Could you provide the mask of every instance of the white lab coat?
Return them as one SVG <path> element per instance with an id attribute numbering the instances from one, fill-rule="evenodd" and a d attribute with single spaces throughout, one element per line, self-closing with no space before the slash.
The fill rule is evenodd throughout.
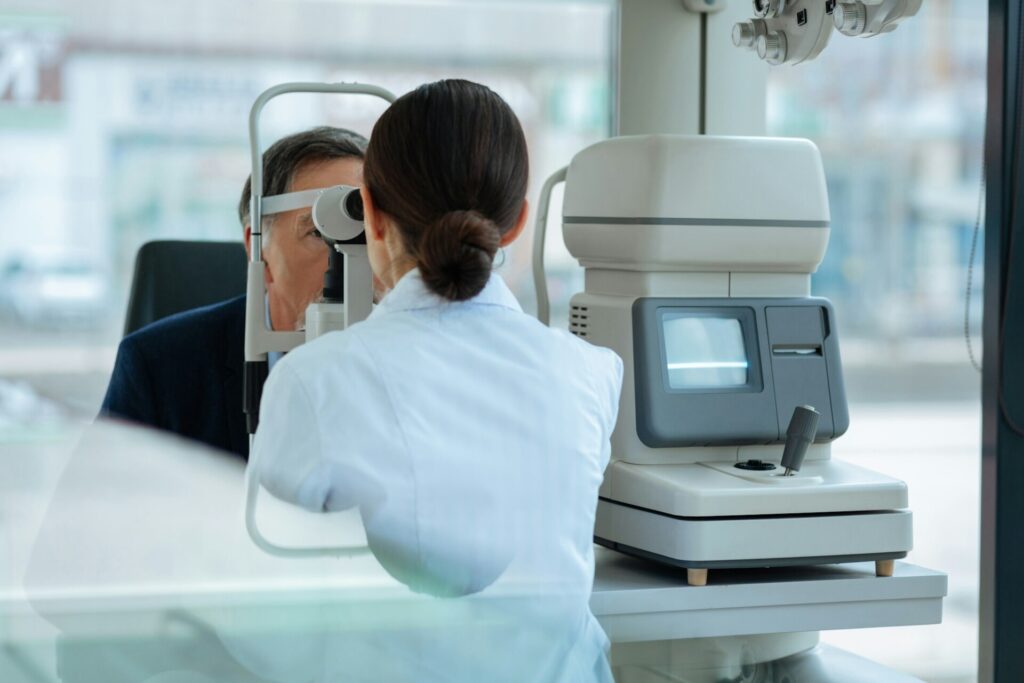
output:
<path id="1" fill-rule="evenodd" d="M 418 643 L 408 663 L 418 681 L 435 679 L 424 671 L 442 671 L 437 680 L 600 680 L 608 677 L 607 639 L 588 608 L 594 569 L 592 536 L 598 490 L 610 452 L 609 439 L 616 420 L 622 377 L 622 361 L 612 352 L 549 328 L 524 313 L 502 279 L 494 274 L 482 292 L 469 302 L 450 303 L 430 293 L 416 269 L 405 275 L 363 323 L 324 336 L 291 352 L 273 368 L 265 388 L 253 453 L 263 485 L 275 496 L 318 512 L 359 507 L 374 555 L 391 574 L 417 591 L 437 595 L 516 595 L 529 597 L 504 617 L 516 626 L 493 640 Z M 401 675 L 379 674 L 381 680 Z"/>

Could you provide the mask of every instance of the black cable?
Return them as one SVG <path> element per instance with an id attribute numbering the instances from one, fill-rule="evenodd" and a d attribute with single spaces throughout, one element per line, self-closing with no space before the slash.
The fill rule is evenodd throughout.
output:
<path id="1" fill-rule="evenodd" d="M 986 181 L 984 163 L 982 170 L 976 219 L 973 231 L 967 273 L 964 319 L 964 335 L 968 356 L 971 364 L 980 374 L 982 367 L 974 351 L 970 330 L 970 316 L 973 285 L 973 273 L 979 235 L 983 218 L 986 193 Z"/>
<path id="2" fill-rule="evenodd" d="M 1024 428 L 1017 424 L 1006 405 L 1003 376 L 1003 360 L 1005 352 L 1005 327 L 1007 303 L 1011 289 L 1013 270 L 1013 239 L 1016 228 L 1018 207 L 1018 181 L 1021 157 L 1021 136 L 1024 131 L 1022 123 L 1022 90 L 1024 90 L 1024 29 L 1024 8 L 1018 8 L 1017 59 L 1014 65 L 1016 72 L 1016 88 L 1014 94 L 1013 156 L 1009 176 L 1010 202 L 1008 227 L 1003 261 L 1003 265 L 1006 275 L 1001 297 L 998 319 L 998 334 L 997 399 L 1001 415 L 1009 428 L 1017 435 L 1024 437 Z"/>

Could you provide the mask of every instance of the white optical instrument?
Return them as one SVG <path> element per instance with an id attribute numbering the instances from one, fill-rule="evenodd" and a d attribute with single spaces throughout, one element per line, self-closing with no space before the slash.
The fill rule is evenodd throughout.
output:
<path id="1" fill-rule="evenodd" d="M 366 318 L 372 310 L 372 273 L 367 256 L 362 203 L 358 188 L 344 185 L 263 197 L 263 162 L 259 134 L 259 119 L 265 105 L 273 98 L 288 93 L 356 94 L 375 96 L 391 104 L 396 98 L 392 93 L 377 86 L 354 83 L 285 83 L 267 89 L 254 102 L 249 119 L 251 163 L 251 250 L 247 273 L 245 340 L 244 407 L 250 443 L 258 425 L 260 397 L 268 373 L 267 354 L 271 352 L 287 352 L 330 331 L 343 329 Z M 267 305 L 262 256 L 262 220 L 265 216 L 311 207 L 314 225 L 330 248 L 329 265 L 325 275 L 323 299 L 307 307 L 305 331 L 274 331 L 267 328 Z M 368 547 L 287 547 L 270 541 L 259 529 L 256 513 L 258 496 L 261 486 L 255 452 L 250 449 L 253 456 L 247 468 L 246 528 L 254 543 L 268 554 L 286 557 L 350 556 L 369 552 Z"/>

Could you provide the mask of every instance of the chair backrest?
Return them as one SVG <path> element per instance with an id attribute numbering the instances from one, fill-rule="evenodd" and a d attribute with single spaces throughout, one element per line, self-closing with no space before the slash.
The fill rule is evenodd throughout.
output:
<path id="1" fill-rule="evenodd" d="M 137 254 L 125 326 L 125 335 L 155 321 L 173 314 L 236 297 L 245 293 L 247 262 L 245 250 L 240 242 L 178 241 L 152 241 L 143 245 Z"/>

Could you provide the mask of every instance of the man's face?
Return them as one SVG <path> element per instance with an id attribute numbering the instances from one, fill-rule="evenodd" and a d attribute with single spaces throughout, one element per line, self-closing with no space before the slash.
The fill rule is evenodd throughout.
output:
<path id="1" fill-rule="evenodd" d="M 269 233 L 269 240 L 264 234 L 263 258 L 265 262 L 265 279 L 272 326 L 279 331 L 293 330 L 302 324 L 306 307 L 319 296 L 328 262 L 328 247 L 318 236 L 311 215 L 311 206 L 275 215 Z M 289 193 L 340 185 L 360 186 L 362 182 L 362 161 L 354 158 L 342 158 L 320 162 L 311 162 L 299 167 L 293 177 Z"/>

